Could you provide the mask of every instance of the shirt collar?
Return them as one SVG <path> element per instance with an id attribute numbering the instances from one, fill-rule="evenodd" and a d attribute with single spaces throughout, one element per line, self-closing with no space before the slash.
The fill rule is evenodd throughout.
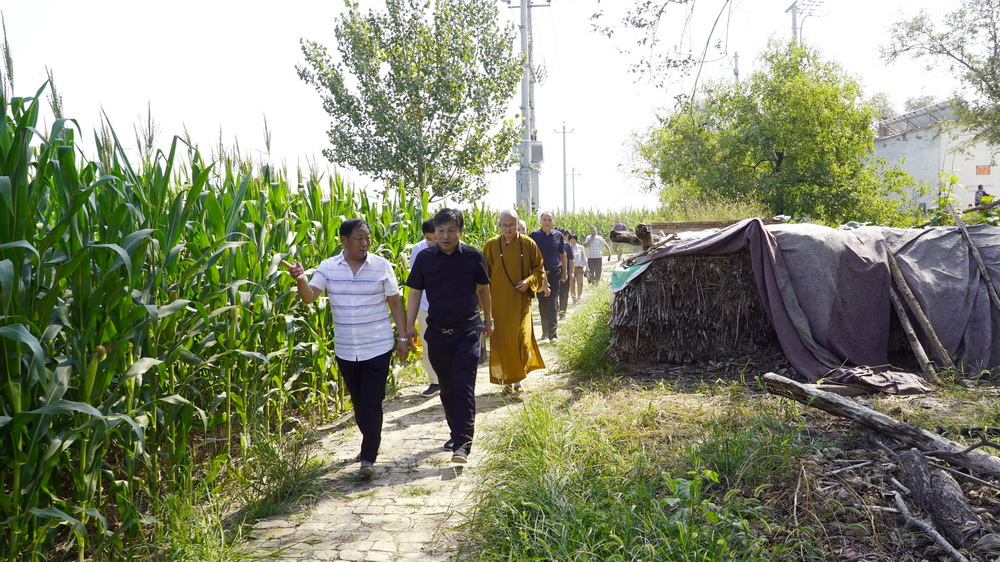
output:
<path id="1" fill-rule="evenodd" d="M 339 265 L 340 264 L 350 265 L 347 261 L 344 255 L 344 250 L 333 258 L 335 264 Z M 366 257 L 363 265 L 371 264 L 372 258 L 372 254 L 370 251 L 366 253 Z"/>
<path id="2" fill-rule="evenodd" d="M 430 247 L 434 253 L 443 253 L 440 247 L 440 243 L 435 245 L 436 246 Z M 459 241 L 455 251 L 460 254 L 463 253 L 462 248 L 465 244 Z"/>

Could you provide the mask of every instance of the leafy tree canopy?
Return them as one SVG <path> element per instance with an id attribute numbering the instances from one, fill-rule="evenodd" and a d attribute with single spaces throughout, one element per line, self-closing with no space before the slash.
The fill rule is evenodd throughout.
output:
<path id="1" fill-rule="evenodd" d="M 934 104 L 938 101 L 936 97 L 932 95 L 920 95 L 922 96 L 909 97 L 904 103 L 904 112 L 911 112 Z"/>
<path id="2" fill-rule="evenodd" d="M 409 192 L 430 193 L 433 198 L 448 196 L 463 200 L 478 200 L 486 191 L 485 173 L 504 170 L 516 161 L 517 128 L 512 120 L 504 120 L 505 110 L 516 89 L 523 68 L 521 58 L 513 52 L 514 27 L 499 28 L 498 9 L 494 0 L 385 0 L 385 11 L 362 13 L 357 2 L 346 2 L 348 10 L 337 22 L 334 29 L 339 59 L 332 59 L 323 45 L 303 39 L 302 48 L 306 63 L 296 67 L 301 78 L 316 88 L 332 121 L 325 158 L 369 174 L 391 186 L 401 185 Z"/>
<path id="3" fill-rule="evenodd" d="M 944 17 L 943 21 L 934 21 L 924 10 L 912 19 L 897 22 L 890 28 L 891 44 L 882 48 L 882 56 L 888 63 L 904 57 L 927 60 L 927 70 L 941 69 L 957 76 L 965 87 L 955 95 L 954 103 L 959 120 L 973 133 L 975 141 L 982 141 L 994 145 L 1000 145 L 1000 35 L 1000 0 L 961 0 L 956 9 Z"/>
<path id="4" fill-rule="evenodd" d="M 668 202 L 713 197 L 729 200 L 757 200 L 777 214 L 805 216 L 829 222 L 854 220 L 890 223 L 900 219 L 899 200 L 886 197 L 912 180 L 902 170 L 872 159 L 876 109 L 862 98 L 861 86 L 835 63 L 823 61 L 816 52 L 793 42 L 783 44 L 772 42 L 762 56 L 763 68 L 741 83 L 714 83 L 706 85 L 696 100 L 684 102 L 656 126 L 640 149 L 642 155 L 659 180 Z"/>

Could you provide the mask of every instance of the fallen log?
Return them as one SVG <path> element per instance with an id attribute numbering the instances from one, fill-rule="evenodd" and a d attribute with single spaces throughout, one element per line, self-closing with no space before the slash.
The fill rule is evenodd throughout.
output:
<path id="1" fill-rule="evenodd" d="M 952 464 L 961 466 L 979 474 L 983 474 L 993 477 L 1000 477 L 1000 458 L 977 450 L 971 450 L 953 441 L 860 405 L 839 395 L 820 391 L 773 373 L 766 373 L 763 378 L 769 393 L 794 399 L 799 402 L 857 422 L 875 431 L 923 452 L 934 452 L 936 456 Z"/>
<path id="2" fill-rule="evenodd" d="M 613 230 L 609 232 L 609 241 L 616 243 L 622 243 L 631 245 L 640 246 L 645 250 L 662 241 L 664 237 L 654 234 L 648 225 L 640 223 L 633 230 L 615 231 Z"/>
<path id="3" fill-rule="evenodd" d="M 916 449 L 910 449 L 899 454 L 899 464 L 905 476 L 907 486 L 921 509 L 930 516 L 936 528 L 940 530 L 949 541 L 960 548 L 967 548 L 980 539 L 987 531 L 982 520 L 974 511 L 956 480 L 950 475 L 939 469 L 932 469 L 924 455 Z"/>
<path id="4" fill-rule="evenodd" d="M 894 492 L 893 495 L 897 509 L 907 524 L 918 528 L 927 534 L 950 556 L 957 562 L 969 562 L 967 558 L 960 553 L 931 525 L 913 516 L 907 507 L 899 492 Z"/>

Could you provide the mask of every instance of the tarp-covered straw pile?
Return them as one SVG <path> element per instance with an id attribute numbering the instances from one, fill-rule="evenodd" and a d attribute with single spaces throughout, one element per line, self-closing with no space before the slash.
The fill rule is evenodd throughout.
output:
<path id="1" fill-rule="evenodd" d="M 673 256 L 656 260 L 635 281 L 622 288 L 613 301 L 611 320 L 611 352 L 631 363 L 697 363 L 755 356 L 780 350 L 775 333 L 768 320 L 755 285 L 748 251 L 743 250 L 730 254 L 714 256 L 698 255 Z"/>

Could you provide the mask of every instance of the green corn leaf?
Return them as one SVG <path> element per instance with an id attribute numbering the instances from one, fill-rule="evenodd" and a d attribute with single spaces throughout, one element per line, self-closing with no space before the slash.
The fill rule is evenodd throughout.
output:
<path id="1" fill-rule="evenodd" d="M 28 359 L 28 370 L 27 387 L 36 384 L 44 378 L 45 372 L 44 362 L 45 356 L 41 345 L 36 337 L 31 334 L 23 324 L 14 324 L 0 327 L 0 336 L 9 339 L 19 342 L 27 346 L 30 352 Z"/>
<path id="2" fill-rule="evenodd" d="M 13 298 L 14 282 L 14 272 L 13 263 L 8 259 L 0 261 L 0 312 L 4 311 L 8 309 Z"/>
<path id="3" fill-rule="evenodd" d="M 28 250 L 35 254 L 35 256 L 40 258 L 39 253 L 34 246 L 27 242 L 23 240 L 19 240 L 17 241 L 1 244 L 0 245 L 0 249 L 15 248 L 23 248 Z"/>
<path id="4" fill-rule="evenodd" d="M 130 367 L 122 378 L 120 382 L 123 383 L 131 378 L 145 374 L 150 368 L 163 363 L 161 360 L 148 357 L 142 357 L 131 366 Z"/>

